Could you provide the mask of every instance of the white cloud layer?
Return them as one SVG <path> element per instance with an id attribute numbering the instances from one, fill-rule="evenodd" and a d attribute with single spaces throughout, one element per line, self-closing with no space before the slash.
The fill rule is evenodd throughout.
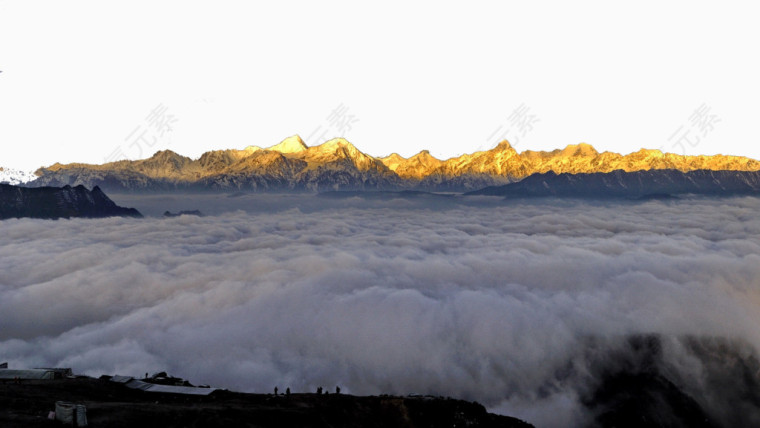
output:
<path id="1" fill-rule="evenodd" d="M 218 215 L 206 217 L 40 221 L 27 219 L 0 221 L 0 358 L 15 367 L 66 366 L 87 374 L 140 374 L 161 370 L 201 383 L 253 392 L 269 392 L 277 385 L 299 391 L 338 386 L 354 394 L 429 393 L 478 400 L 490 408 L 527 419 L 542 426 L 582 422 L 585 415 L 578 400 L 601 357 L 588 357 L 588 337 L 600 338 L 614 348 L 617 338 L 639 333 L 657 333 L 671 339 L 686 335 L 727 337 L 743 340 L 752 352 L 760 345 L 760 239 L 759 198 L 604 204 L 579 202 L 500 203 L 484 199 L 468 204 L 455 200 L 429 207 L 429 201 L 326 200 L 310 196 L 294 197 L 280 205 L 270 196 L 229 199 L 230 210 L 259 200 L 259 209 L 226 212 L 217 204 Z M 665 340 L 664 351 L 668 363 L 697 389 L 704 369 L 690 359 L 677 339 Z M 557 375 L 570 364 L 573 375 Z"/>

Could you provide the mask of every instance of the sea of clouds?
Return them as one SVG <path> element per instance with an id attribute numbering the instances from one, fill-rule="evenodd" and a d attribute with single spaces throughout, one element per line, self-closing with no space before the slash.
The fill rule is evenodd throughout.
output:
<path id="1" fill-rule="evenodd" d="M 135 375 L 164 370 L 198 383 L 251 392 L 271 392 L 274 387 L 313 392 L 318 386 L 358 394 L 434 394 L 479 401 L 494 411 L 520 417 L 540 426 L 570 426 L 585 423 L 591 416 L 582 403 L 601 365 L 616 363 L 605 357 L 633 334 L 657 334 L 663 338 L 663 358 L 687 391 L 720 417 L 720 392 L 708 382 L 705 365 L 689 351 L 682 337 L 718 337 L 741 341 L 743 352 L 753 354 L 760 342 L 760 198 L 741 198 L 609 203 L 547 200 L 507 202 L 491 198 L 330 198 L 311 196 L 170 197 L 124 195 L 113 199 L 122 205 L 135 206 L 149 216 L 144 219 L 9 220 L 0 222 L 0 359 L 15 367 L 72 367 L 77 373 Z M 157 217 L 165 210 L 198 209 L 208 216 Z"/>

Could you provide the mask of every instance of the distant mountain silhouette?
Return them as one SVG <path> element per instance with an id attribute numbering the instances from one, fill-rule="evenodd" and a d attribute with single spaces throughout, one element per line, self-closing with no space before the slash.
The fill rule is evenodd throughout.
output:
<path id="1" fill-rule="evenodd" d="M 175 217 L 179 217 L 183 215 L 194 216 L 202 217 L 204 216 L 201 211 L 197 210 L 183 210 L 185 211 L 180 211 L 177 213 L 173 213 L 169 211 L 165 211 L 163 215 L 165 217 L 170 218 Z"/>
<path id="2" fill-rule="evenodd" d="M 136 209 L 119 207 L 96 186 L 92 191 L 88 190 L 83 186 L 72 187 L 67 185 L 61 188 L 51 187 L 27 188 L 4 184 L 0 184 L 0 219 L 29 217 L 33 218 L 52 219 L 78 217 L 84 217 L 91 218 L 116 216 L 143 217 Z"/>
<path id="3" fill-rule="evenodd" d="M 619 170 L 608 173 L 557 174 L 550 172 L 532 175 L 518 182 L 500 186 L 494 186 L 468 193 L 470 195 L 489 195 L 511 197 L 544 197 L 549 196 L 566 197 L 599 198 L 664 199 L 682 194 L 712 195 L 760 194 L 760 171 L 722 171 L 700 170 L 685 172 L 666 169 L 627 172 Z"/>

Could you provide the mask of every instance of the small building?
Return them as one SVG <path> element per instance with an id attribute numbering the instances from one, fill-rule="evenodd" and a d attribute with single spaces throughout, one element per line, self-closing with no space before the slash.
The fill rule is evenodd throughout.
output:
<path id="1" fill-rule="evenodd" d="M 22 380 L 49 380 L 63 378 L 60 374 L 52 370 L 42 369 L 0 369 L 0 380 L 13 380 L 17 379 Z"/>
<path id="2" fill-rule="evenodd" d="M 23 369 L 8 369 L 8 363 L 4 363 L 0 365 L 0 380 L 45 380 L 60 379 L 72 375 L 72 368 L 45 368 Z"/>

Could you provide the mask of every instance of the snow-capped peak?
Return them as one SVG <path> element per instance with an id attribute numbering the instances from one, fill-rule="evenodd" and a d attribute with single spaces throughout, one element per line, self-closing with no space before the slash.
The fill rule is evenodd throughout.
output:
<path id="1" fill-rule="evenodd" d="M 287 138 L 278 144 L 267 149 L 269 150 L 276 151 L 282 153 L 295 153 L 303 151 L 308 148 L 299 135 L 295 135 Z"/>
<path id="2" fill-rule="evenodd" d="M 28 171 L 23 171 L 12 169 L 0 167 L 0 183 L 15 185 L 25 184 L 36 179 L 37 177 L 34 172 Z"/>

